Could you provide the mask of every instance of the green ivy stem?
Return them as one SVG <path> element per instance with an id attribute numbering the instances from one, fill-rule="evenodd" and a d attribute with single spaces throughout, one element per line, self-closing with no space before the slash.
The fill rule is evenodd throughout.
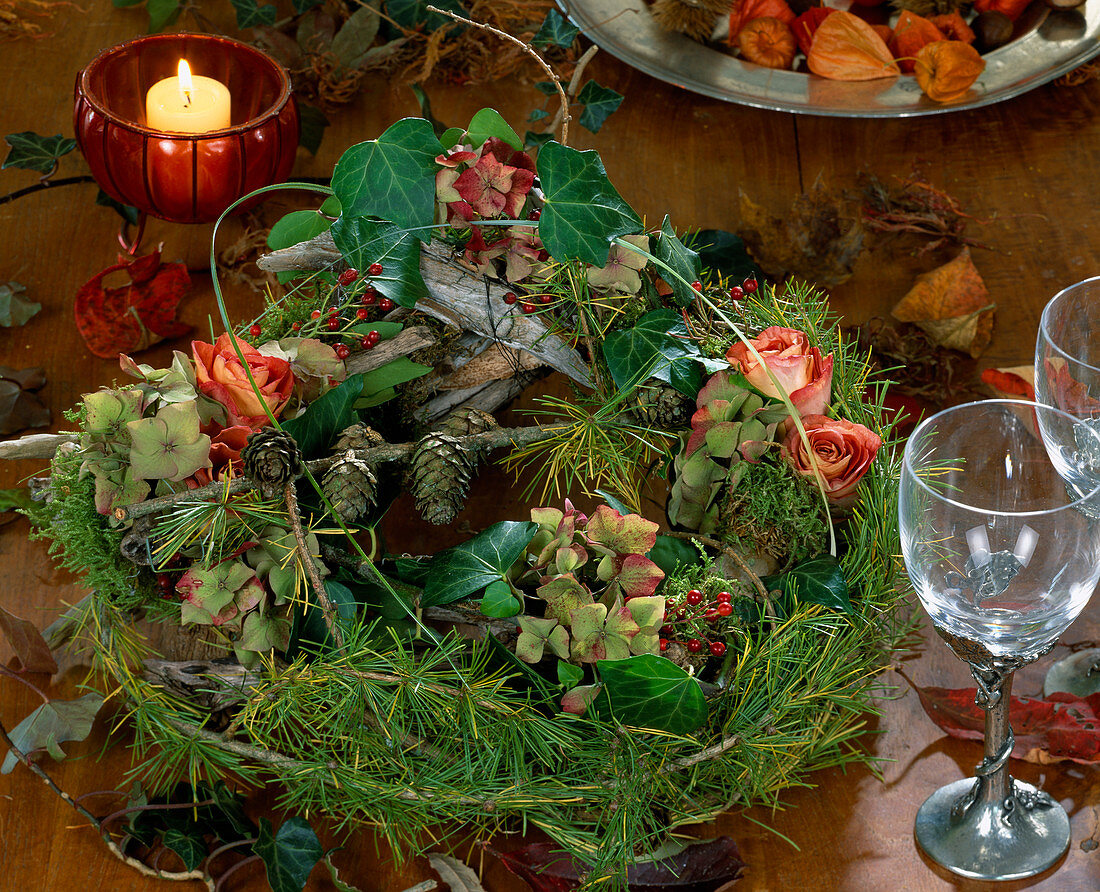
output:
<path id="1" fill-rule="evenodd" d="M 13 755 L 35 775 L 44 782 L 51 791 L 70 806 L 94 827 L 110 852 L 123 863 L 144 875 L 164 880 L 179 881 L 199 880 L 205 884 L 210 892 L 214 892 L 215 885 L 211 877 L 203 870 L 170 872 L 152 868 L 141 861 L 126 854 L 111 837 L 104 824 L 55 783 L 48 773 L 17 746 L 11 739 L 1 720 L 0 723 L 0 739 Z"/>
<path id="2" fill-rule="evenodd" d="M 835 558 L 837 554 L 837 545 L 834 525 L 822 474 L 807 433 L 802 423 L 800 413 L 794 406 L 788 393 L 767 365 L 755 347 L 740 328 L 715 304 L 700 293 L 699 297 L 733 332 L 739 340 L 743 343 L 760 366 L 765 371 L 787 409 L 799 435 L 814 473 L 814 480 L 824 506 L 828 525 L 831 556 Z M 647 258 L 690 290 L 694 291 L 692 284 L 688 282 L 672 267 L 650 253 L 626 241 L 620 237 L 615 237 L 612 242 Z"/>
<path id="3" fill-rule="evenodd" d="M 551 80 L 557 91 L 561 110 L 561 133 L 560 144 L 568 147 L 568 127 L 571 117 L 569 110 L 569 101 L 559 76 L 537 52 L 529 45 L 510 34 L 485 23 L 478 22 L 459 15 L 449 10 L 441 9 L 430 4 L 426 7 L 428 11 L 447 16 L 456 21 L 491 33 L 517 46 L 533 58 Z"/>
<path id="4" fill-rule="evenodd" d="M 37 184 L 0 196 L 0 205 L 4 204 L 33 193 L 46 189 L 68 185 L 88 183 L 95 183 L 94 178 L 88 175 L 79 175 L 55 180 L 41 179 Z"/>

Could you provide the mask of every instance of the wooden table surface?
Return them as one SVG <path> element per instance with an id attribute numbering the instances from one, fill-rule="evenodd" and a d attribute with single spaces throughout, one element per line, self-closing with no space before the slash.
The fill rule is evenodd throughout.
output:
<path id="1" fill-rule="evenodd" d="M 784 213 L 795 196 L 819 180 L 831 189 L 852 188 L 861 170 L 887 181 L 922 161 L 931 181 L 956 196 L 974 215 L 995 220 L 973 233 L 993 249 L 974 254 L 997 308 L 995 336 L 982 365 L 1029 364 L 1040 308 L 1061 287 L 1100 272 L 1100 220 L 1094 219 L 1100 150 L 1100 82 L 1072 88 L 1048 85 L 1001 105 L 969 112 L 904 120 L 850 120 L 796 116 L 729 105 L 660 83 L 601 54 L 589 73 L 627 98 L 597 136 L 574 128 L 572 145 L 599 149 L 611 178 L 628 201 L 655 224 L 668 212 L 676 226 L 737 229 L 739 188 L 776 213 Z M 980 744 L 949 740 L 927 719 L 901 677 L 887 673 L 897 696 L 884 702 L 868 744 L 883 759 L 881 779 L 862 769 L 820 772 L 783 796 L 784 808 L 729 815 L 703 831 L 734 836 L 749 867 L 737 888 L 747 890 L 846 890 L 1037 889 L 1070 892 L 1100 889 L 1100 815 L 1100 773 L 1088 766 L 1012 764 L 1013 774 L 1050 791 L 1071 814 L 1073 838 L 1069 854 L 1056 869 L 1030 882 L 988 884 L 956 881 L 920 856 L 911 834 L 916 807 L 938 786 L 969 774 L 981 757 Z M 91 357 L 75 330 L 70 307 L 77 288 L 116 257 L 116 216 L 93 203 L 94 187 L 85 185 L 44 190 L 0 206 L 0 281 L 19 280 L 45 309 L 23 329 L 0 329 L 0 364 L 45 367 L 49 381 L 43 395 L 60 430 L 63 411 L 85 393 L 120 376 L 116 364 Z M 139 876 L 113 858 L 79 817 L 22 767 L 0 778 L 0 889 L 164 890 L 172 884 Z M 143 9 L 115 10 L 102 1 L 63 9 L 42 22 L 50 36 L 0 43 L 0 135 L 26 130 L 71 135 L 72 83 L 77 70 L 101 49 L 145 32 Z M 42 625 L 81 592 L 68 575 L 52 567 L 42 543 L 30 541 L 23 520 L 0 527 L 0 606 Z M 389 122 L 418 112 L 411 91 L 372 77 L 356 100 L 335 114 L 318 157 L 300 151 L 295 176 L 327 176 L 344 146 L 376 136 Z M 852 324 L 883 314 L 935 260 L 880 243 L 861 258 L 851 281 L 833 290 L 833 307 Z M 495 106 L 519 128 L 541 97 L 526 83 L 507 82 L 477 88 L 429 84 L 436 115 L 448 123 L 465 123 L 479 107 Z M 365 830 L 352 836 L 336 859 L 363 890 L 402 890 L 433 874 L 421 860 L 398 866 Z M 118 787 L 129 760 L 121 747 L 98 759 L 105 729 L 98 726 L 88 743 L 66 745 L 75 758 L 45 765 L 61 786 L 74 794 Z M 212 227 L 154 223 L 146 234 L 146 246 L 162 240 L 166 258 L 204 267 Z M 968 682 L 965 669 L 934 639 L 904 664 L 915 683 L 960 686 Z M 9 729 L 34 707 L 37 698 L 23 686 L 0 677 L 0 718 Z M 204 333 L 214 309 L 209 279 L 200 271 L 182 312 L 185 320 Z M 1071 640 L 1100 638 L 1100 604 L 1093 604 L 1066 636 Z M 492 892 L 525 888 L 486 855 L 484 885 Z M 0 174 L 0 195 L 35 183 L 35 174 L 11 169 Z M 11 487 L 37 466 L 8 464 L 0 469 L 0 487 Z M 50 693 L 70 697 L 83 676 L 75 669 L 56 679 Z M 506 481 L 497 476 L 472 511 L 501 503 Z M 230 889 L 266 889 L 261 870 L 235 876 Z M 231 298 L 238 315 L 254 309 L 258 299 L 238 288 Z M 1022 674 L 1017 693 L 1038 693 L 1042 669 Z M 165 359 L 172 345 L 163 345 L 140 356 L 147 363 Z M 334 888 L 318 869 L 309 888 Z M 74 152 L 62 172 L 82 173 Z"/>

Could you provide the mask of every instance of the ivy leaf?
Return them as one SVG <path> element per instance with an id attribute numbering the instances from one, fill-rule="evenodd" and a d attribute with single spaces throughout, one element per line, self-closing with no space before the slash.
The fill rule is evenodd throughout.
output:
<path id="1" fill-rule="evenodd" d="M 604 87 L 593 80 L 588 80 L 576 98 L 584 107 L 578 122 L 594 133 L 598 132 L 609 116 L 618 109 L 623 100 L 624 96 L 612 89 Z"/>
<path id="2" fill-rule="evenodd" d="M 18 487 L 10 489 L 0 490 L 0 526 L 15 520 L 19 515 L 14 512 L 30 510 L 35 504 L 27 487 Z"/>
<path id="3" fill-rule="evenodd" d="M 548 132 L 542 133 L 538 133 L 528 130 L 525 134 L 524 143 L 525 147 L 542 147 L 553 140 L 553 134 Z M 545 113 L 542 117 L 546 117 Z"/>
<path id="4" fill-rule="evenodd" d="M 140 213 L 136 207 L 125 205 L 109 196 L 102 189 L 98 189 L 95 201 L 95 205 L 109 208 L 113 210 L 125 221 L 131 225 L 137 225 L 139 219 Z"/>
<path id="5" fill-rule="evenodd" d="M 557 664 L 557 676 L 559 683 L 567 690 L 571 689 L 580 683 L 584 677 L 584 669 L 564 660 L 559 660 Z"/>
<path id="6" fill-rule="evenodd" d="M 671 661 L 657 655 L 645 654 L 618 660 L 601 660 L 596 665 L 616 718 L 624 724 L 685 735 L 697 730 L 706 720 L 708 709 L 702 690 L 697 680 Z"/>
<path id="7" fill-rule="evenodd" d="M 178 0 L 148 0 L 146 8 L 149 18 L 149 25 L 148 30 L 150 34 L 158 32 L 175 22 L 182 10 L 182 3 Z"/>
<path id="8" fill-rule="evenodd" d="M 676 570 L 678 566 L 691 566 L 701 562 L 701 556 L 699 552 L 689 541 L 666 535 L 658 534 L 654 545 L 645 555 L 670 577 Z"/>
<path id="9" fill-rule="evenodd" d="M 450 603 L 470 595 L 503 578 L 511 566 L 522 554 L 538 529 L 538 524 L 531 522 L 506 521 L 492 525 L 467 542 L 437 553 L 430 562 L 422 602 L 422 606 L 435 606 Z"/>
<path id="10" fill-rule="evenodd" d="M 691 339 L 681 318 L 675 311 L 667 308 L 652 311 L 639 319 L 634 328 L 610 333 L 605 338 L 601 348 L 614 381 L 620 390 L 626 390 L 651 377 L 667 382 L 684 395 L 694 399 L 702 384 L 702 372 L 696 361 L 700 355 L 697 347 Z"/>
<path id="11" fill-rule="evenodd" d="M 351 15 L 337 33 L 332 42 L 330 51 L 345 69 L 356 70 L 366 61 L 366 56 L 378 33 L 380 22 L 378 10 L 369 5 L 362 5 Z"/>
<path id="12" fill-rule="evenodd" d="M 522 150 L 522 141 L 515 131 L 495 109 L 489 108 L 483 108 L 474 114 L 467 131 L 468 138 L 471 144 L 476 147 L 493 137 L 499 138 L 516 150 Z"/>
<path id="13" fill-rule="evenodd" d="M 405 118 L 392 125 L 376 139 L 357 144 L 345 151 L 335 166 L 331 186 L 347 218 L 371 216 L 392 222 L 406 229 L 432 226 L 435 210 L 435 174 L 438 167 L 434 158 L 442 152 L 442 147 L 429 122 L 421 118 Z M 416 235 L 426 242 L 430 237 L 430 229 L 425 229 Z"/>
<path id="14" fill-rule="evenodd" d="M 54 758 L 60 760 L 65 756 L 59 745 L 63 742 L 84 740 L 90 733 L 94 719 L 103 702 L 102 694 L 92 692 L 74 701 L 55 700 L 42 704 L 9 732 L 12 744 L 28 756 L 46 751 Z M 9 774 L 19 761 L 13 752 L 9 751 L 0 767 L 0 774 Z"/>
<path id="15" fill-rule="evenodd" d="M 467 11 L 458 0 L 397 0 L 387 0 L 387 13 L 398 25 L 410 29 L 417 29 L 422 24 L 427 31 L 434 31 L 445 25 L 453 25 L 464 30 L 466 27 L 441 14 L 427 11 L 427 6 L 432 5 L 439 9 L 448 10 L 466 17 Z"/>
<path id="16" fill-rule="evenodd" d="M 761 580 L 769 590 L 780 589 L 785 596 L 806 603 L 816 604 L 849 614 L 853 613 L 847 582 L 836 558 L 831 555 L 825 555 L 802 562 L 782 575 L 766 577 Z"/>
<path id="17" fill-rule="evenodd" d="M 264 861 L 268 880 L 273 892 L 301 892 L 313 867 L 323 857 L 323 851 L 315 832 L 305 820 L 299 817 L 292 817 L 282 824 L 277 832 L 273 834 L 271 822 L 266 818 L 260 818 L 257 840 L 253 845 L 254 850 Z"/>
<path id="18" fill-rule="evenodd" d="M 298 106 L 300 125 L 300 133 L 299 144 L 312 154 L 316 155 L 322 142 L 325 130 L 331 123 L 319 107 L 300 101 Z M 321 0 L 312 0 L 313 5 Z"/>
<path id="19" fill-rule="evenodd" d="M 187 871 L 195 870 L 207 856 L 208 850 L 203 840 L 178 828 L 169 828 L 164 833 L 162 839 L 165 846 L 181 857 Z"/>
<path id="20" fill-rule="evenodd" d="M 611 241 L 614 237 L 638 232 L 642 227 L 641 220 L 610 183 L 601 159 L 595 150 L 579 151 L 549 140 L 540 150 L 536 164 L 545 198 L 538 228 L 540 237 L 551 256 L 560 261 L 575 259 L 600 267 L 606 262 Z"/>
<path id="21" fill-rule="evenodd" d="M 241 29 L 250 28 L 260 25 L 272 25 L 277 18 L 277 10 L 274 5 L 268 4 L 261 6 L 254 0 L 230 0 L 236 14 L 237 27 Z"/>
<path id="22" fill-rule="evenodd" d="M 7 327 L 16 327 L 23 326 L 40 311 L 42 307 L 41 303 L 29 301 L 22 296 L 25 292 L 25 286 L 17 282 L 12 281 L 5 284 L 0 284 L 0 326 Z"/>
<path id="23" fill-rule="evenodd" d="M 699 255 L 684 245 L 673 229 L 667 214 L 662 223 L 661 230 L 655 241 L 655 256 L 674 270 L 679 278 L 669 275 L 663 276 L 673 290 L 674 298 L 679 305 L 685 307 L 691 305 L 697 295 L 690 283 L 700 280 L 702 267 Z"/>
<path id="24" fill-rule="evenodd" d="M 53 171 L 59 159 L 73 150 L 76 145 L 76 140 L 58 135 L 47 137 L 28 131 L 6 135 L 4 139 L 10 150 L 0 169 L 12 167 L 48 174 Z"/>
<path id="25" fill-rule="evenodd" d="M 351 267 L 365 269 L 375 262 L 383 264 L 384 273 L 371 279 L 377 291 L 403 307 L 412 308 L 420 298 L 429 295 L 420 270 L 420 237 L 392 223 L 375 221 L 363 216 L 350 217 L 346 212 L 332 224 L 332 233 L 335 244 Z"/>
<path id="26" fill-rule="evenodd" d="M 312 402 L 300 416 L 282 422 L 282 428 L 296 440 L 304 458 L 310 459 L 325 453 L 341 432 L 356 420 L 354 404 L 362 392 L 363 374 L 357 374 L 349 377 L 339 385 Z"/>
<path id="27" fill-rule="evenodd" d="M 0 606 L 0 629 L 11 645 L 25 672 L 54 674 L 58 668 L 49 647 L 36 625 L 28 620 L 20 618 Z"/>
<path id="28" fill-rule="evenodd" d="M 287 660 L 294 660 L 303 648 L 311 652 L 325 652 L 336 647 L 320 607 L 315 602 L 311 591 L 310 600 L 304 611 L 295 611 L 293 626 L 290 631 L 290 641 L 285 647 Z M 336 609 L 339 620 L 349 621 L 355 618 L 359 602 L 354 592 L 347 585 L 332 579 L 324 579 L 325 590 Z M 397 616 L 405 616 L 403 609 Z"/>
<path id="29" fill-rule="evenodd" d="M 506 618 L 518 615 L 522 608 L 522 604 L 513 594 L 510 585 L 503 580 L 497 580 L 490 584 L 486 589 L 480 605 L 482 614 L 491 618 Z"/>
<path id="30" fill-rule="evenodd" d="M 288 213 L 278 220 L 271 228 L 268 235 L 267 243 L 270 250 L 278 250 L 296 245 L 315 237 L 330 228 L 332 221 L 316 211 L 308 210 L 300 210 Z"/>
<path id="31" fill-rule="evenodd" d="M 570 47 L 579 33 L 579 29 L 571 23 L 556 9 L 551 9 L 537 32 L 530 42 L 536 47 L 545 47 L 553 45 L 565 48 Z"/>
<path id="32" fill-rule="evenodd" d="M 398 357 L 381 367 L 363 374 L 363 392 L 355 404 L 356 409 L 372 408 L 396 396 L 395 387 L 399 385 L 431 373 L 434 367 L 414 362 L 406 357 Z"/>
<path id="33" fill-rule="evenodd" d="M 702 264 L 711 270 L 739 282 L 755 273 L 755 266 L 745 247 L 744 241 L 736 234 L 723 230 L 705 229 L 697 231 L 690 241 L 695 246 Z"/>

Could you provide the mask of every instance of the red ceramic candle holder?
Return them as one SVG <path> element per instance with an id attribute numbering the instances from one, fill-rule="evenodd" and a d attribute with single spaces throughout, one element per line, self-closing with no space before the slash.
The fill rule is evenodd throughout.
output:
<path id="1" fill-rule="evenodd" d="M 299 117 L 288 74 L 279 63 L 253 47 L 218 35 L 177 33 L 147 36 L 109 49 L 99 55 L 76 77 L 74 123 L 77 142 L 98 184 L 112 198 L 161 219 L 178 223 L 212 222 L 238 198 L 258 188 L 285 180 L 293 163 L 299 139 Z M 148 89 L 161 79 L 176 75 L 179 59 L 187 59 L 193 74 L 209 76 L 227 85 L 233 99 L 230 127 L 201 134 L 170 133 L 151 129 L 146 124 L 145 100 Z"/>

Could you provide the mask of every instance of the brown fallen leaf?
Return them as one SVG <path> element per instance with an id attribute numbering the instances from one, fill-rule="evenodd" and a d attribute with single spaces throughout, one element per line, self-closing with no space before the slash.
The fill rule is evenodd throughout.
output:
<path id="1" fill-rule="evenodd" d="M 755 203 L 742 190 L 740 194 L 740 224 L 737 233 L 743 240 L 748 251 L 759 266 L 770 278 L 781 280 L 791 275 L 824 286 L 838 285 L 851 277 L 856 260 L 863 249 L 863 229 L 858 220 L 846 211 L 843 200 L 830 195 L 820 182 L 809 191 L 797 197 L 785 219 L 773 215 Z"/>
<path id="2" fill-rule="evenodd" d="M 27 428 L 35 428 L 49 426 L 51 419 L 49 408 L 43 404 L 35 393 L 45 385 L 46 381 L 44 370 L 39 366 L 20 370 L 0 365 L 0 435 L 12 434 Z"/>
<path id="3" fill-rule="evenodd" d="M 959 350 L 976 359 L 989 345 L 992 335 L 995 304 L 990 302 L 988 290 L 972 261 L 969 249 L 965 246 L 956 258 L 930 272 L 920 275 L 911 289 L 892 310 L 892 315 L 900 321 L 914 323 L 925 331 L 935 345 Z"/>
<path id="4" fill-rule="evenodd" d="M 33 673 L 44 673 L 52 675 L 57 672 L 58 668 L 50 649 L 36 626 L 30 621 L 20 618 L 0 607 L 0 630 L 8 640 L 20 661 L 24 670 Z"/>

